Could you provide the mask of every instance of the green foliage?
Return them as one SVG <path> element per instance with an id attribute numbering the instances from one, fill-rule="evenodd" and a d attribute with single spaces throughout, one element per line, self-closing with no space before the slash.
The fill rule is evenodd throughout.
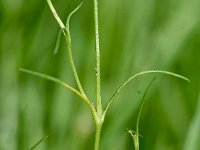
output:
<path id="1" fill-rule="evenodd" d="M 190 78 L 192 82 L 189 86 L 178 80 L 171 80 L 167 78 L 160 79 L 151 89 L 151 96 L 148 104 L 141 118 L 140 131 L 143 137 L 140 141 L 141 148 L 145 150 L 153 149 L 158 150 L 167 150 L 198 149 L 199 134 L 198 125 L 198 98 L 200 86 L 200 66 L 199 59 L 200 53 L 199 49 L 200 45 L 199 0 L 190 0 L 190 8 L 187 1 L 134 1 L 129 0 L 125 1 L 99 1 L 99 19 L 96 19 L 96 26 L 99 25 L 100 33 L 100 44 L 96 44 L 96 52 L 101 50 L 101 79 L 100 75 L 100 65 L 94 65 L 95 59 L 94 41 L 99 42 L 93 32 L 94 12 L 91 1 L 85 1 L 80 10 L 70 21 L 70 35 L 65 22 L 70 11 L 77 7 L 80 1 L 51 1 L 47 1 L 59 25 L 60 30 L 58 30 L 45 2 L 32 0 L 28 1 L 12 1 L 2 0 L 0 4 L 1 8 L 0 13 L 0 127 L 0 149 L 10 150 L 17 149 L 24 150 L 35 142 L 36 138 L 51 134 L 53 135 L 36 149 L 49 150 L 68 149 L 72 150 L 81 149 L 91 150 L 94 140 L 94 130 L 86 109 L 77 99 L 81 99 L 88 107 L 90 111 L 96 113 L 97 97 L 99 107 L 98 114 L 104 113 L 106 118 L 101 132 L 100 148 L 107 150 L 118 149 L 123 150 L 130 149 L 132 143 L 127 141 L 131 138 L 121 132 L 126 128 L 135 129 L 137 118 L 136 113 L 139 107 L 141 93 L 149 82 L 149 76 L 144 76 L 130 84 L 120 89 L 120 94 L 113 88 L 133 73 L 156 68 L 168 70 L 185 75 Z M 36 81 L 29 76 L 19 72 L 19 67 L 27 68 L 32 70 L 21 69 L 27 73 L 48 80 L 63 86 L 61 87 L 51 83 L 40 80 Z M 95 80 L 95 71 L 97 71 L 99 78 L 97 82 L 101 81 L 102 89 L 95 92 L 96 87 Z M 71 65 L 66 65 L 66 52 L 62 50 L 65 46 L 60 40 L 64 37 L 67 43 L 67 59 Z M 113 97 L 112 110 L 108 104 Z M 117 95 L 120 101 L 114 101 Z M 52 56 L 52 49 L 57 56 Z M 73 70 L 72 64 L 78 68 Z M 109 106 L 109 111 L 104 110 Z M 51 76 L 39 72 L 51 74 Z M 70 66 L 73 71 L 68 70 Z M 99 34 L 99 30 L 94 31 Z M 133 135 L 137 132 L 132 131 Z M 149 73 L 153 75 L 158 73 Z M 63 79 L 66 83 L 59 79 Z M 30 70 L 40 71 L 35 72 Z"/>
<path id="2" fill-rule="evenodd" d="M 115 98 L 126 85 L 132 80 L 137 77 L 141 75 L 152 73 L 161 73 L 177 77 L 187 81 L 190 82 L 190 80 L 189 79 L 185 77 L 171 72 L 158 70 L 146 71 L 139 73 L 131 77 L 116 90 L 110 100 L 104 112 L 102 109 L 102 105 L 101 96 L 100 89 L 101 91 L 100 74 L 100 56 L 99 39 L 99 35 L 98 14 L 98 1 L 94 0 L 94 16 L 95 24 L 96 54 L 96 87 L 97 95 L 96 100 L 97 104 L 96 105 L 96 110 L 91 102 L 87 97 L 84 92 L 77 73 L 73 58 L 72 56 L 71 41 L 69 25 L 71 17 L 82 5 L 82 3 L 79 4 L 69 15 L 66 22 L 66 28 L 64 25 L 53 6 L 50 0 L 47 0 L 49 6 L 56 20 L 60 26 L 63 33 L 65 37 L 68 48 L 69 61 L 76 81 L 79 91 L 76 90 L 67 84 L 53 77 L 43 74 L 24 69 L 19 69 L 22 71 L 26 73 L 27 73 L 47 79 L 65 86 L 66 87 L 81 97 L 88 107 L 91 112 L 96 128 L 95 137 L 94 150 L 99 150 L 100 139 L 101 135 L 101 129 L 108 109 L 111 104 Z M 136 131 L 136 135 L 132 135 L 132 131 L 128 132 L 133 136 L 133 139 L 136 150 L 139 150 L 139 121 L 143 105 L 143 99 L 141 104 L 139 113 L 137 121 Z M 60 42 L 60 32 L 56 43 L 56 52 L 58 46 Z M 145 96 L 148 89 L 151 84 L 152 83 L 150 83 L 145 92 L 144 96 Z"/>

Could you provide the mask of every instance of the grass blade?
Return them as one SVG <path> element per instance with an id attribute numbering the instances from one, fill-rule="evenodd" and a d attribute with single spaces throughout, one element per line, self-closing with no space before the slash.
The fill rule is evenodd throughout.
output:
<path id="1" fill-rule="evenodd" d="M 61 28 L 58 33 L 55 46 L 54 50 L 54 54 L 55 56 L 58 52 L 60 45 L 61 37 L 62 33 L 61 35 L 62 31 Z"/>
<path id="2" fill-rule="evenodd" d="M 189 79 L 181 75 L 173 73 L 173 72 L 164 71 L 160 70 L 152 70 L 148 71 L 144 71 L 134 75 L 127 79 L 129 80 L 126 81 L 117 88 L 117 89 L 113 94 L 110 99 L 109 103 L 108 103 L 104 112 L 104 116 L 105 115 L 108 109 L 116 97 L 125 86 L 131 81 L 137 77 L 148 74 L 153 74 L 157 73 L 164 74 L 176 77 L 184 80 L 188 82 L 191 82 Z"/>
<path id="3" fill-rule="evenodd" d="M 43 142 L 49 137 L 47 136 L 45 136 L 45 137 L 41 139 L 31 147 L 27 150 L 33 150 Z"/>
<path id="4" fill-rule="evenodd" d="M 70 20 L 73 14 L 75 14 L 79 9 L 82 5 L 83 4 L 83 0 L 69 15 L 66 22 L 66 29 L 69 33 L 69 26 Z"/>

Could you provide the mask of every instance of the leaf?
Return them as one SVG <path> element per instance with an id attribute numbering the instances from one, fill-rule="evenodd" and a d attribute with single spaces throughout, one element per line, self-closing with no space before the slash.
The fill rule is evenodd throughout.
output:
<path id="1" fill-rule="evenodd" d="M 47 136 L 45 136 L 45 137 L 41 139 L 31 147 L 30 146 L 29 150 L 33 150 L 43 142 L 49 137 Z"/>
<path id="2" fill-rule="evenodd" d="M 155 80 L 157 78 L 154 77 L 147 86 L 143 95 L 140 106 L 138 115 L 136 125 L 136 133 L 139 137 L 139 123 L 141 115 L 142 110 L 144 105 L 144 101 L 148 91 L 150 88 L 152 84 Z"/>
<path id="3" fill-rule="evenodd" d="M 73 11 L 69 14 L 66 22 L 66 29 L 69 33 L 69 26 L 70 20 L 73 14 L 75 14 L 79 9 L 82 5 L 83 4 L 83 0 Z"/>
<path id="4" fill-rule="evenodd" d="M 73 92 L 81 98 L 87 105 L 93 114 L 94 114 L 95 110 L 93 105 L 85 95 L 83 95 L 78 91 L 72 87 L 70 86 L 66 83 L 56 78 L 42 73 L 36 72 L 22 68 L 19 69 L 19 70 L 28 74 L 30 74 L 44 79 L 49 80 L 53 82 L 57 83 L 67 88 Z"/>
<path id="5" fill-rule="evenodd" d="M 116 97 L 125 86 L 131 81 L 137 77 L 141 76 L 142 75 L 150 74 L 159 73 L 168 75 L 176 77 L 184 80 L 188 82 L 191 82 L 189 79 L 181 75 L 177 74 L 176 74 L 172 72 L 157 70 L 152 70 L 148 71 L 144 71 L 134 75 L 127 79 L 129 80 L 126 81 L 118 87 L 116 91 L 114 92 L 109 101 L 109 103 L 108 103 L 104 112 L 104 117 L 108 109 Z"/>
<path id="6" fill-rule="evenodd" d="M 154 77 L 147 86 L 143 95 L 142 98 L 140 106 L 139 111 L 137 118 L 136 125 L 136 131 L 130 130 L 129 128 L 128 132 L 132 137 L 135 149 L 135 150 L 139 150 L 139 135 L 140 137 L 139 132 L 139 123 L 143 107 L 145 98 L 149 89 L 150 88 L 152 84 L 155 79 Z"/>
<path id="7" fill-rule="evenodd" d="M 54 54 L 55 56 L 58 52 L 60 45 L 61 37 L 62 33 L 61 35 L 62 31 L 61 28 L 58 33 L 55 46 L 54 50 Z"/>
<path id="8" fill-rule="evenodd" d="M 47 2 L 49 6 L 49 7 L 52 12 L 54 16 L 54 17 L 58 23 L 61 29 L 65 29 L 65 26 L 60 18 L 57 13 L 51 1 L 52 0 L 47 0 Z"/>
<path id="9" fill-rule="evenodd" d="M 19 70 L 28 74 L 30 74 L 44 79 L 49 80 L 53 82 L 57 83 L 67 88 L 76 94 L 80 97 L 82 98 L 83 97 L 79 91 L 78 91 L 72 87 L 70 86 L 66 83 L 56 78 L 42 73 L 36 72 L 22 68 L 19 69 Z"/>

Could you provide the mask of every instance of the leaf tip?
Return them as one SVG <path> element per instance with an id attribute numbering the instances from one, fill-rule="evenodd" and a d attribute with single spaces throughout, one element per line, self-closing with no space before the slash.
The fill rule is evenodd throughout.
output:
<path id="1" fill-rule="evenodd" d="M 82 5 L 84 1 L 84 0 L 81 2 L 80 3 L 74 10 L 70 11 L 72 12 L 68 15 L 66 23 L 66 28 L 69 33 L 69 23 L 72 16 L 72 15 L 78 11 Z"/>

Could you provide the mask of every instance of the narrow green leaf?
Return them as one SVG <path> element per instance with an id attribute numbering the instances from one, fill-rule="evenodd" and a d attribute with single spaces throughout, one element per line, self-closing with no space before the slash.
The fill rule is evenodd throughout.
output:
<path id="1" fill-rule="evenodd" d="M 60 45 L 61 37 L 62 33 L 61 35 L 62 31 L 61 28 L 58 33 L 55 46 L 54 50 L 54 54 L 55 56 L 58 52 Z"/>
<path id="2" fill-rule="evenodd" d="M 66 83 L 56 78 L 42 73 L 36 72 L 22 68 L 20 68 L 20 71 L 25 72 L 25 73 L 33 75 L 44 79 L 49 80 L 53 82 L 57 83 L 67 88 L 76 94 L 80 97 L 82 98 L 81 92 L 80 94 L 77 90 L 70 86 Z"/>
<path id="3" fill-rule="evenodd" d="M 69 15 L 66 22 L 66 29 L 69 33 L 69 26 L 70 20 L 73 14 L 77 12 L 82 5 L 83 4 L 83 0 Z"/>
<path id="4" fill-rule="evenodd" d="M 51 1 L 52 0 L 47 0 L 47 2 L 49 6 L 49 7 L 52 12 L 54 16 L 54 17 L 58 23 L 61 29 L 65 29 L 65 26 L 60 18 L 57 13 Z"/>
<path id="5" fill-rule="evenodd" d="M 45 136 L 45 137 L 41 139 L 36 143 L 27 150 L 33 150 L 43 142 L 49 137 L 47 136 Z"/>
<path id="6" fill-rule="evenodd" d="M 108 109 L 113 101 L 123 88 L 131 81 L 137 77 L 142 76 L 140 75 L 153 74 L 157 73 L 164 74 L 176 77 L 184 80 L 188 82 L 191 82 L 189 79 L 181 75 L 177 74 L 176 74 L 172 72 L 157 70 L 151 70 L 149 71 L 144 71 L 134 75 L 127 79 L 129 80 L 126 81 L 118 87 L 116 91 L 114 92 L 109 101 L 109 103 L 108 103 L 104 112 L 104 116 L 105 115 Z"/>
<path id="7" fill-rule="evenodd" d="M 42 73 L 36 72 L 22 68 L 19 69 L 19 70 L 28 74 L 36 76 L 44 79 L 49 80 L 53 82 L 57 83 L 67 88 L 73 92 L 80 97 L 83 101 L 84 102 L 85 102 L 91 111 L 93 115 L 95 112 L 95 110 L 93 105 L 85 95 L 83 95 L 78 91 L 72 87 L 70 86 L 66 83 L 56 78 Z"/>
<path id="8" fill-rule="evenodd" d="M 148 91 L 150 88 L 152 84 L 155 80 L 155 77 L 154 77 L 147 86 L 143 95 L 140 106 L 138 115 L 136 125 L 136 133 L 139 137 L 139 124 L 142 111 L 144 105 L 144 101 Z"/>
<path id="9" fill-rule="evenodd" d="M 139 150 L 139 124 L 142 111 L 144 105 L 144 101 L 148 91 L 152 84 L 155 79 L 154 77 L 147 86 L 147 88 L 146 88 L 144 93 L 142 99 L 140 106 L 138 115 L 136 125 L 136 136 L 135 140 L 138 140 L 136 141 L 135 142 L 135 149 L 138 149 Z"/>
<path id="10" fill-rule="evenodd" d="M 129 129 L 128 132 L 131 136 L 132 137 L 135 149 L 135 150 L 139 150 L 139 135 L 140 137 L 139 132 L 139 124 L 142 111 L 144 103 L 144 101 L 148 91 L 152 84 L 155 79 L 154 77 L 147 86 L 143 95 L 142 98 L 140 105 L 138 114 L 137 118 L 136 127 L 136 131 L 134 131 Z"/>

